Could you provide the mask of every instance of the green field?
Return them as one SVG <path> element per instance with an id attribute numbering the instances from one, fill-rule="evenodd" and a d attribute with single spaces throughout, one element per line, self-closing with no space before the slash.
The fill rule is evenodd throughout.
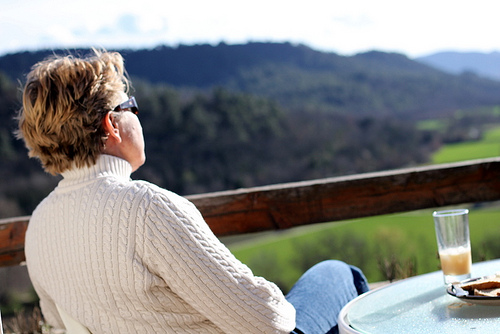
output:
<path id="1" fill-rule="evenodd" d="M 309 227 L 303 227 L 283 232 L 273 232 L 260 237 L 255 241 L 248 241 L 228 246 L 238 259 L 247 264 L 256 274 L 277 282 L 286 291 L 307 267 L 297 265 L 299 259 L 312 252 L 319 257 L 312 256 L 309 265 L 328 258 L 343 260 L 362 268 L 370 282 L 374 282 L 387 279 L 378 265 L 381 260 L 395 260 L 402 271 L 397 278 L 439 270 L 439 262 L 437 258 L 437 247 L 431 209 L 405 213 L 379 216 L 335 223 L 320 224 Z M 474 261 L 500 257 L 500 244 L 497 250 L 495 245 L 500 236 L 500 208 L 493 207 L 489 208 L 470 208 L 470 230 Z M 326 256 L 320 257 L 325 254 L 325 250 L 331 250 Z"/>
<path id="2" fill-rule="evenodd" d="M 286 292 L 303 272 L 313 264 L 326 259 L 339 259 L 361 267 L 371 283 L 393 277 L 399 278 L 438 270 L 437 248 L 431 209 L 405 213 L 379 216 L 333 223 L 319 224 L 307 227 L 296 228 L 288 231 L 261 234 L 255 237 L 249 237 L 239 242 L 229 239 L 225 241 L 235 256 L 250 267 L 256 275 L 263 276 L 277 283 Z M 496 246 L 500 236 L 500 205 L 492 202 L 486 206 L 470 206 L 470 224 L 473 261 L 478 261 L 500 257 L 500 244 Z M 450 162 L 498 156 L 500 146 L 500 127 L 489 130 L 481 141 L 446 146 L 436 154 L 435 163 Z"/>
<path id="3" fill-rule="evenodd" d="M 433 155 L 432 163 L 437 164 L 468 160 L 487 158 L 500 156 L 500 127 L 495 127 L 485 132 L 483 139 L 479 141 L 468 142 L 446 145 Z"/>

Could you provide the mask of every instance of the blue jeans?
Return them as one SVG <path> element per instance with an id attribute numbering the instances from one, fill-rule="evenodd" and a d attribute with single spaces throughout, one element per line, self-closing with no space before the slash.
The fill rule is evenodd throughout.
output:
<path id="1" fill-rule="evenodd" d="M 296 329 L 291 333 L 302 334 L 325 334 L 338 333 L 338 326 L 337 322 L 340 311 L 349 301 L 361 294 L 369 290 L 367 281 L 360 269 L 337 260 L 329 260 L 320 263 L 314 266 L 304 273 L 304 274 L 291 289 L 285 298 L 296 308 Z"/>

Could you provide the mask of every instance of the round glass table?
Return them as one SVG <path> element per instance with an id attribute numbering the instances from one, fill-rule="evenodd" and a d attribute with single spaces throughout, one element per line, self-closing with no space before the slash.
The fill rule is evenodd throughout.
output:
<path id="1" fill-rule="evenodd" d="M 339 316 L 339 327 L 340 333 L 368 333 L 373 334 L 384 333 L 448 333 L 452 334 L 467 333 L 500 333 L 500 306 L 481 305 L 468 303 L 449 295 L 444 284 L 442 270 L 432 273 L 416 276 L 393 283 L 366 293 L 353 300 L 344 307 Z M 500 259 L 472 264 L 472 277 L 476 277 L 495 274 L 500 271 Z"/>

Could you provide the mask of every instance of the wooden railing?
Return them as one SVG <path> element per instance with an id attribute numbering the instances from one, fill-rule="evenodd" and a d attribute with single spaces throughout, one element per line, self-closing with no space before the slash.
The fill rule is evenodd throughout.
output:
<path id="1" fill-rule="evenodd" d="M 343 220 L 355 218 L 468 203 L 492 201 L 500 199 L 500 158 L 492 158 L 458 163 L 437 165 L 307 181 L 187 196 L 199 209 L 216 235 L 222 236 L 272 230 L 286 229 L 302 225 Z M 24 237 L 29 220 L 29 216 L 0 220 L 0 266 L 18 265 L 24 261 Z"/>

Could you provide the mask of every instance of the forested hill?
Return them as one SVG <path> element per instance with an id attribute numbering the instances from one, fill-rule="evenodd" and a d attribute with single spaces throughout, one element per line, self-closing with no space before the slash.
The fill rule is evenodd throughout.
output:
<path id="1" fill-rule="evenodd" d="M 203 89 L 210 89 L 216 86 L 273 99 L 288 110 L 308 110 L 365 115 L 402 115 L 406 118 L 424 118 L 430 115 L 434 116 L 461 108 L 483 105 L 494 105 L 500 102 L 500 82 L 491 81 L 471 74 L 455 75 L 445 73 L 399 54 L 373 51 L 352 56 L 346 56 L 316 51 L 306 46 L 287 43 L 251 43 L 240 45 L 228 45 L 223 43 L 216 46 L 201 45 L 170 47 L 162 46 L 149 50 L 119 50 L 125 55 L 127 70 L 131 76 L 149 82 L 166 84 L 176 87 Z M 12 54 L 0 58 L 0 69 L 13 79 L 19 79 L 33 63 L 49 54 L 66 52 L 59 50 Z"/>
<path id="2" fill-rule="evenodd" d="M 348 57 L 316 51 L 301 45 L 266 43 L 252 43 L 243 45 L 197 45 L 172 48 L 163 46 L 150 50 L 122 50 L 141 111 L 139 117 L 145 133 L 147 161 L 132 177 L 144 179 L 181 194 L 190 194 L 391 169 L 427 163 L 432 152 L 444 142 L 480 137 L 482 125 L 499 123 L 500 83 L 480 78 L 472 74 L 458 75 L 447 74 L 409 59 L 405 55 L 376 52 L 370 52 Z M 28 159 L 23 143 L 12 136 L 16 126 L 13 117 L 20 106 L 19 85 L 33 64 L 51 54 L 64 54 L 68 51 L 55 50 L 12 54 L 0 57 L 0 161 L 0 217 L 30 214 L 39 201 L 54 187 L 58 179 L 44 174 L 36 160 Z M 447 117 L 438 130 L 420 129 L 416 125 L 415 119 L 449 116 L 458 110 L 460 117 Z M 74 50 L 85 55 L 89 50 Z"/>
<path id="3" fill-rule="evenodd" d="M 470 106 L 497 104 L 500 100 L 500 83 L 479 78 L 473 75 L 456 76 L 447 74 L 398 54 L 373 51 L 348 57 L 330 53 L 319 52 L 302 45 L 259 43 L 252 43 L 244 45 L 229 45 L 221 44 L 215 47 L 207 45 L 189 46 L 174 48 L 162 47 L 149 51 L 127 53 L 127 65 L 131 74 L 144 77 L 155 82 L 167 83 L 176 86 L 193 86 L 201 88 L 217 85 L 274 99 L 289 109 L 323 110 L 345 113 L 380 115 L 403 115 L 407 117 L 424 117 Z"/>

